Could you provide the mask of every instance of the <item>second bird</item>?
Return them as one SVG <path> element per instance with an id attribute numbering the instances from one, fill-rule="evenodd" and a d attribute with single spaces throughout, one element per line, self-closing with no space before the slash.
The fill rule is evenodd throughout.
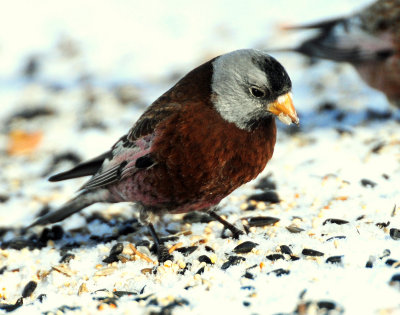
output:
<path id="1" fill-rule="evenodd" d="M 357 13 L 348 17 L 342 17 L 303 26 L 288 27 L 285 29 L 319 29 L 317 35 L 305 41 L 298 47 L 290 50 L 302 53 L 308 56 L 327 59 L 335 61 L 352 63 L 364 81 L 372 87 L 384 93 L 391 104 L 400 108 L 400 0 L 379 0 Z"/>

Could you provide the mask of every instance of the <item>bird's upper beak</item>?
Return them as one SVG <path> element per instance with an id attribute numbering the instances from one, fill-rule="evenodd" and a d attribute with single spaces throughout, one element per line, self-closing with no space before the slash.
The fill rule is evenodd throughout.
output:
<path id="1" fill-rule="evenodd" d="M 275 101 L 268 104 L 266 109 L 273 114 L 277 116 L 280 121 L 288 125 L 292 123 L 299 124 L 299 119 L 293 104 L 291 91 L 285 94 L 278 97 Z"/>

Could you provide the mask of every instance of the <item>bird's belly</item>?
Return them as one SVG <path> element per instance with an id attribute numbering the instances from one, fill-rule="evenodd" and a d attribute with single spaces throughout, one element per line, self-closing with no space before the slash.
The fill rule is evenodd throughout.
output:
<path id="1" fill-rule="evenodd" d="M 218 154 L 214 154 L 214 162 L 189 159 L 173 166 L 164 164 L 158 164 L 148 169 L 141 170 L 120 182 L 110 189 L 119 201 L 125 201 L 138 202 L 154 211 L 177 213 L 208 209 L 216 205 L 226 196 L 240 186 L 254 178 L 264 169 L 270 156 L 266 155 L 246 152 L 245 157 L 238 154 L 228 161 L 218 157 Z"/>

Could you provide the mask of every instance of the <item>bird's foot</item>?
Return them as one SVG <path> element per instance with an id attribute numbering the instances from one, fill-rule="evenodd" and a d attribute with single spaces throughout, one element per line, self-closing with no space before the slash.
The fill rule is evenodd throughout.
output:
<path id="1" fill-rule="evenodd" d="M 236 239 L 237 239 L 241 236 L 239 235 L 244 235 L 245 233 L 227 221 L 222 218 L 213 210 L 213 211 L 208 212 L 208 213 L 211 217 L 215 219 L 222 224 L 225 228 L 230 230 L 232 233 L 232 237 Z"/>
<path id="2" fill-rule="evenodd" d="M 159 263 L 163 263 L 168 260 L 173 260 L 173 255 L 170 254 L 169 251 L 165 245 L 161 244 L 162 245 L 157 246 L 157 255 L 158 261 Z"/>
<path id="3" fill-rule="evenodd" d="M 158 260 L 159 263 L 162 263 L 168 260 L 173 260 L 173 255 L 171 255 L 166 247 L 160 240 L 155 230 L 153 225 L 150 223 L 149 222 L 148 227 L 150 232 L 154 241 L 154 242 L 156 249 Z"/>

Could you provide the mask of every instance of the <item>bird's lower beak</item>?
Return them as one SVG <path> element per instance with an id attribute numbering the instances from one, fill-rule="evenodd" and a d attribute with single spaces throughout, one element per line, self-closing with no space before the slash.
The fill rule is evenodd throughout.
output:
<path id="1" fill-rule="evenodd" d="M 299 124 L 299 119 L 293 104 L 292 97 L 291 93 L 289 92 L 285 94 L 280 96 L 273 102 L 268 104 L 267 106 L 267 110 L 273 114 L 276 115 L 279 120 L 284 123 L 288 125 L 292 123 Z"/>

